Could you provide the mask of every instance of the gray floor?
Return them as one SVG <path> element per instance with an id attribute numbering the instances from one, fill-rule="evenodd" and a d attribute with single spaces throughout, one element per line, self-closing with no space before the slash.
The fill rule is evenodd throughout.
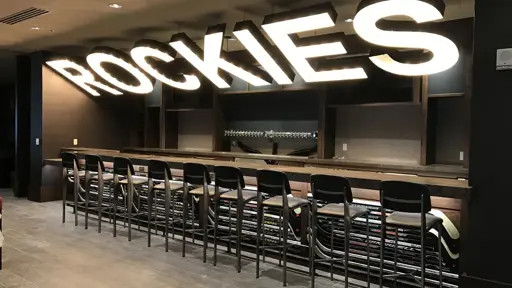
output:
<path id="1" fill-rule="evenodd" d="M 4 234 L 5 235 L 3 269 L 0 273 L 0 288 L 22 287 L 27 288 L 53 288 L 64 287 L 68 288 L 139 287 L 198 287 L 202 288 L 281 287 L 281 269 L 271 264 L 263 264 L 261 279 L 255 279 L 255 263 L 250 260 L 243 260 L 243 268 L 240 274 L 235 271 L 235 258 L 222 252 L 219 256 L 220 262 L 216 268 L 209 262 L 205 264 L 201 261 L 202 250 L 199 246 L 191 248 L 186 258 L 181 258 L 181 243 L 172 241 L 168 254 L 163 249 L 163 239 L 159 236 L 153 237 L 153 247 L 148 248 L 145 233 L 135 232 L 132 242 L 127 241 L 126 230 L 120 227 L 117 239 L 112 237 L 112 226 L 107 223 L 103 225 L 103 233 L 98 235 L 94 221 L 90 222 L 89 230 L 84 229 L 82 215 L 79 227 L 74 226 L 71 210 L 68 215 L 69 223 L 61 224 L 61 202 L 37 203 L 12 197 L 11 191 L 0 191 L 0 196 L 4 197 Z M 309 277 L 298 273 L 288 272 L 289 287 L 309 287 Z M 342 282 L 329 280 L 322 277 L 317 279 L 317 287 L 344 287 Z M 354 282 L 349 287 L 365 287 L 366 283 Z M 209 250 L 209 256 L 214 254 Z"/>

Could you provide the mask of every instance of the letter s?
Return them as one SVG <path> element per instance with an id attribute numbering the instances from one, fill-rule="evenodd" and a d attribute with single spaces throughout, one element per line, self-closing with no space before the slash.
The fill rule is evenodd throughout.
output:
<path id="1" fill-rule="evenodd" d="M 449 39 L 437 34 L 422 32 L 411 32 L 385 31 L 377 28 L 376 23 L 381 19 L 392 16 L 397 16 L 402 15 L 410 17 L 418 23 L 422 23 L 441 19 L 444 17 L 437 8 L 426 2 L 418 0 L 386 0 L 365 7 L 360 10 L 355 17 L 353 22 L 355 30 L 361 38 L 373 44 L 388 47 L 426 49 L 432 52 L 433 58 L 427 62 L 419 64 L 411 64 L 401 63 L 394 60 L 387 54 L 369 57 L 371 61 L 380 68 L 391 73 L 408 76 L 415 76 L 435 74 L 446 70 L 458 63 L 459 53 L 457 46 Z"/>

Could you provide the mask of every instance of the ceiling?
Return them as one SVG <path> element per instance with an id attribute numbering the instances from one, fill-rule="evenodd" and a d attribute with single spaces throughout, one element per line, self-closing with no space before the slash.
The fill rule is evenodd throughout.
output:
<path id="1" fill-rule="evenodd" d="M 7 1 L 0 2 L 0 18 L 31 7 L 49 10 L 49 13 L 12 25 L 0 23 L 0 63 L 4 67 L 13 63 L 12 55 L 42 50 L 48 50 L 68 54 L 84 54 L 94 46 L 105 45 L 121 49 L 130 49 L 135 41 L 144 38 L 148 38 L 163 41 L 169 40 L 171 35 L 178 32 L 185 32 L 193 39 L 201 41 L 208 26 L 223 23 L 228 23 L 228 35 L 236 22 L 243 20 L 253 20 L 258 26 L 265 15 L 324 2 L 326 0 L 25 0 Z M 349 34 L 353 32 L 351 23 L 345 23 L 346 19 L 354 17 L 359 0 L 333 0 L 332 2 L 338 13 L 338 23 L 335 28 L 320 32 L 342 31 Z M 445 0 L 447 5 L 445 20 L 473 17 L 474 11 L 474 0 Z M 233 50 L 239 49 L 237 41 L 227 41 L 224 49 Z M 108 6 L 113 2 L 122 5 L 122 9 L 114 9 Z M 0 82 L 5 73 L 5 68 L 0 74 Z M 32 27 L 40 27 L 33 31 Z"/>

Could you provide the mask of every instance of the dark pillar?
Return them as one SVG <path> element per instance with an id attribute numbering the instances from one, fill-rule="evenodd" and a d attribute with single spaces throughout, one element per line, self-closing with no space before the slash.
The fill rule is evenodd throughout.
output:
<path id="1" fill-rule="evenodd" d="M 30 55 L 17 56 L 16 102 L 16 150 L 15 152 L 16 172 L 14 188 L 14 192 L 17 197 L 26 197 L 30 200 L 35 201 L 40 201 L 40 197 L 42 158 L 42 144 L 41 140 L 42 132 L 42 77 L 43 53 L 35 53 Z M 39 139 L 38 144 L 35 139 Z"/>
<path id="2" fill-rule="evenodd" d="M 510 179 L 512 174 L 512 138 L 511 134 L 512 116 L 512 70 L 496 71 L 497 48 L 512 48 L 512 19 L 510 15 L 512 8 L 512 1 L 502 0 L 476 0 L 475 9 L 473 86 L 473 94 L 470 101 L 471 106 L 470 169 L 469 179 L 472 190 L 469 205 L 469 230 L 463 242 L 463 248 L 461 288 L 474 287 L 512 287 L 512 227 L 511 222 L 512 188 Z"/>
<path id="3" fill-rule="evenodd" d="M 16 78 L 15 113 L 15 177 L 13 187 L 15 197 L 26 197 L 28 193 L 30 178 L 30 85 L 31 76 L 30 71 L 30 56 L 22 55 L 16 58 L 17 71 Z"/>

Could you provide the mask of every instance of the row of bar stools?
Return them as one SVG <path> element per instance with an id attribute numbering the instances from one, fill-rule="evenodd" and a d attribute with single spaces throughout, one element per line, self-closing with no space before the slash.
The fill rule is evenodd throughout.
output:
<path id="1" fill-rule="evenodd" d="M 430 195 L 428 187 L 424 185 L 413 183 L 397 181 L 382 181 L 380 190 L 381 212 L 381 240 L 380 263 L 380 287 L 383 287 L 383 279 L 393 279 L 395 285 L 397 278 L 405 277 L 411 278 L 423 287 L 425 287 L 425 245 L 426 235 L 429 230 L 435 227 L 438 229 L 438 243 L 439 287 L 443 287 L 442 274 L 442 257 L 441 252 L 442 248 L 441 237 L 443 219 L 427 213 L 432 209 Z M 406 274 L 397 272 L 397 256 L 398 236 L 399 228 L 404 229 L 420 230 L 421 240 L 421 255 L 420 282 L 415 278 L 415 272 Z M 386 237 L 386 227 L 395 228 L 394 247 L 394 274 L 384 275 L 384 252 Z M 388 217 L 386 214 L 386 208 L 394 211 Z"/>
<path id="2" fill-rule="evenodd" d="M 370 288 L 370 271 L 369 230 L 369 211 L 365 208 L 351 205 L 353 198 L 350 184 L 348 180 L 342 177 L 331 176 L 327 175 L 311 175 L 311 188 L 313 198 L 312 202 L 311 229 L 312 233 L 311 238 L 310 254 L 311 276 L 311 287 L 315 286 L 315 263 L 324 262 L 330 262 L 330 266 L 331 280 L 333 280 L 333 266 L 334 262 L 340 262 L 344 260 L 344 267 L 345 287 L 348 288 L 348 263 L 350 257 L 349 246 L 350 236 L 352 221 L 358 217 L 366 216 L 367 266 L 367 284 Z M 330 245 L 331 251 L 331 258 L 325 259 L 315 259 L 315 254 L 317 234 L 318 216 L 322 216 L 331 218 L 331 241 Z M 340 259 L 333 257 L 334 235 L 334 219 L 344 219 L 344 257 Z M 318 209 L 317 201 L 321 201 L 326 204 Z"/>
<path id="3" fill-rule="evenodd" d="M 260 252 L 269 249 L 280 249 L 280 259 L 283 263 L 283 286 L 287 286 L 287 253 L 288 245 L 289 215 L 291 210 L 301 207 L 307 207 L 309 210 L 309 201 L 298 197 L 291 197 L 291 188 L 286 174 L 278 171 L 270 170 L 258 170 L 257 175 L 257 186 L 258 190 L 257 201 L 257 221 L 256 266 L 256 277 L 259 278 Z M 282 227 L 282 236 L 281 233 L 281 219 L 279 219 L 279 226 L 280 230 L 279 241 L 283 245 L 278 245 L 264 246 L 260 245 L 261 239 L 261 233 L 264 214 L 264 207 L 272 207 L 281 209 L 283 222 Z M 263 192 L 270 198 L 263 200 Z"/>
<path id="4" fill-rule="evenodd" d="M 105 181 L 112 188 L 112 180 L 113 182 L 114 175 L 110 173 L 105 173 L 105 167 L 103 162 L 100 156 L 94 155 L 85 155 L 85 229 L 88 229 L 88 225 L 89 205 L 97 205 L 98 221 L 98 233 L 101 233 L 102 215 L 105 207 L 110 212 L 111 206 L 104 207 L 103 200 L 104 195 L 104 191 Z M 91 187 L 93 183 L 97 183 L 97 201 L 91 203 L 90 198 L 90 193 Z M 111 195 L 112 197 L 112 189 L 108 190 Z"/>
<path id="5" fill-rule="evenodd" d="M 168 234 L 170 210 L 172 211 L 171 216 L 172 237 L 174 238 L 175 232 L 174 233 L 175 227 L 175 201 L 173 200 L 171 206 L 171 198 L 175 200 L 175 193 L 183 188 L 183 184 L 179 184 L 172 181 L 173 180 L 170 167 L 167 162 L 155 160 L 150 160 L 148 168 L 148 243 L 148 247 L 151 247 L 151 225 L 153 222 L 157 226 L 157 214 L 155 210 L 155 221 L 151 221 L 152 212 L 155 196 L 157 191 L 164 191 L 165 206 L 164 219 L 165 224 L 164 228 L 165 242 L 165 251 L 168 252 Z M 153 180 L 158 180 L 163 182 L 155 186 Z"/>

